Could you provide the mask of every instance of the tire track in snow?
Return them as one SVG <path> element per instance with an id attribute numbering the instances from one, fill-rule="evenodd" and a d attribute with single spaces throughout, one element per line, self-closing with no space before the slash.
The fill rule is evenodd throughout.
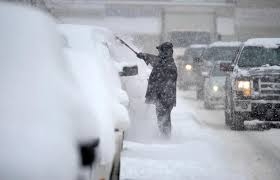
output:
<path id="1" fill-rule="evenodd" d="M 247 133 L 247 131 L 244 135 L 244 139 L 246 139 L 248 143 L 249 143 L 256 149 L 257 153 L 261 155 L 261 157 L 259 157 L 259 160 L 261 165 L 265 165 L 267 170 L 267 174 L 271 176 L 274 175 L 274 177 L 270 177 L 270 180 L 279 180 L 280 174 L 280 151 L 279 147 L 275 146 L 272 142 L 262 136 L 265 136 L 265 133 L 263 132 L 257 133 L 251 134 L 253 133 Z M 261 134 L 262 133 L 264 133 L 263 135 L 260 135 L 263 137 L 257 136 Z"/>

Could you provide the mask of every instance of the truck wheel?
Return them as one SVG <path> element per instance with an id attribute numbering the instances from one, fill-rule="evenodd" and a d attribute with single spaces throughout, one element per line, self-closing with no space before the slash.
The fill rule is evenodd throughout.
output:
<path id="1" fill-rule="evenodd" d="M 245 121 L 244 115 L 241 114 L 243 113 L 236 112 L 232 112 L 232 118 L 231 129 L 234 130 L 244 130 L 245 128 L 244 123 L 244 119 Z"/>
<path id="2" fill-rule="evenodd" d="M 226 126 L 231 126 L 232 122 L 232 118 L 230 113 L 230 109 L 228 104 L 228 100 L 226 96 L 225 101 L 225 108 L 224 112 L 225 116 L 225 122 Z"/>
<path id="3" fill-rule="evenodd" d="M 227 126 L 231 126 L 232 122 L 232 120 L 229 113 L 227 111 L 226 113 L 226 109 L 224 113 L 225 113 L 225 125 Z"/>

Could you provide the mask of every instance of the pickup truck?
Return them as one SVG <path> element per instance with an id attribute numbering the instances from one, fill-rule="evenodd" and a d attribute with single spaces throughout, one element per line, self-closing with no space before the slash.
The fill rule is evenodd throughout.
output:
<path id="1" fill-rule="evenodd" d="M 240 130 L 244 129 L 244 121 L 256 119 L 267 121 L 275 120 L 279 120 L 280 112 L 280 38 L 263 38 L 259 39 L 250 39 L 243 44 L 233 62 L 221 64 L 220 68 L 225 71 L 230 72 L 226 79 L 225 117 L 225 123 L 233 129 L 236 130 Z"/>

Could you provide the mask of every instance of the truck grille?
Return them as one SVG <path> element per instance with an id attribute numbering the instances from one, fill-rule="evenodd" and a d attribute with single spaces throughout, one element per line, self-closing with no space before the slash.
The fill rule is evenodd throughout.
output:
<path id="1" fill-rule="evenodd" d="M 255 78 L 253 80 L 253 85 L 254 91 L 259 92 L 260 96 L 280 96 L 280 76 L 278 75 L 272 75 L 270 76 L 261 77 Z"/>

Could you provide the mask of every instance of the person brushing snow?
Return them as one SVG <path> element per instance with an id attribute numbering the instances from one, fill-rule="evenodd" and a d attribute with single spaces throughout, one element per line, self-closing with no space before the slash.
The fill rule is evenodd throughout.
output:
<path id="1" fill-rule="evenodd" d="M 155 55 L 144 53 L 141 52 L 137 54 L 137 57 L 144 60 L 147 65 L 151 65 L 153 68 L 148 80 L 148 85 L 146 95 L 146 103 L 151 104 L 156 104 L 156 110 L 158 125 L 161 133 L 164 135 L 169 137 L 171 134 L 171 112 L 174 106 L 176 106 L 176 90 L 177 72 L 177 68 L 174 61 L 173 56 L 173 46 L 171 42 L 166 42 L 156 47 L 160 53 L 157 56 Z"/>

